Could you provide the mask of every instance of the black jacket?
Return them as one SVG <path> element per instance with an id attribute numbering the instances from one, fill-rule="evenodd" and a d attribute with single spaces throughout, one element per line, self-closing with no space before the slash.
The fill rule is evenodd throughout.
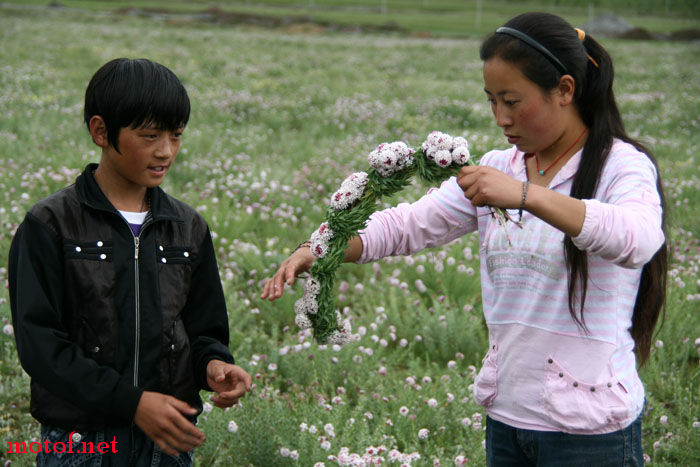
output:
<path id="1" fill-rule="evenodd" d="M 94 164 L 88 166 L 74 184 L 50 196 L 33 206 L 16 232 L 9 254 L 9 281 L 11 308 L 19 357 L 22 365 L 31 377 L 31 413 L 41 423 L 66 429 L 91 430 L 131 423 L 142 392 L 146 390 L 170 394 L 201 410 L 200 389 L 209 389 L 206 382 L 206 364 L 212 359 L 234 362 L 228 348 L 229 332 L 226 307 L 208 224 L 193 209 L 165 194 L 160 188 L 150 189 L 151 211 L 138 237 L 134 236 L 126 221 L 105 197 L 93 177 Z"/>

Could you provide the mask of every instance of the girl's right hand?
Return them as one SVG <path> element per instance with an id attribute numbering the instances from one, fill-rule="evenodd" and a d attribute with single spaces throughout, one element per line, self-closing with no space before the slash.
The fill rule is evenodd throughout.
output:
<path id="1" fill-rule="evenodd" d="M 309 246 L 304 246 L 298 249 L 282 262 L 279 268 L 272 277 L 265 283 L 261 297 L 263 299 L 267 298 L 272 301 L 282 296 L 285 285 L 292 285 L 296 276 L 311 269 L 316 257 L 311 251 Z"/>

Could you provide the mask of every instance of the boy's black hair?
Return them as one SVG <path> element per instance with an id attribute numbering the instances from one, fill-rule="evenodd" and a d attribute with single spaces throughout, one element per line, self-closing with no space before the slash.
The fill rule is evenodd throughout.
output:
<path id="1" fill-rule="evenodd" d="M 119 153 L 118 138 L 121 128 L 129 127 L 134 129 L 152 125 L 159 130 L 174 131 L 184 127 L 188 122 L 190 111 L 190 103 L 186 90 L 175 74 L 165 66 L 147 59 L 137 59 L 117 58 L 103 65 L 92 77 L 87 87 L 85 97 L 84 119 L 88 128 L 91 117 L 98 115 L 104 120 L 106 126 L 108 141 Z"/>

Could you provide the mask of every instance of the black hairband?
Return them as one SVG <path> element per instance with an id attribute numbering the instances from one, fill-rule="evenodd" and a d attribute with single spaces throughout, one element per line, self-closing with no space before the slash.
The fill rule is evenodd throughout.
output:
<path id="1" fill-rule="evenodd" d="M 541 44 L 521 31 L 508 27 L 499 27 L 496 31 L 496 33 L 506 34 L 521 40 L 535 49 L 539 52 L 563 74 L 568 74 L 567 70 L 560 60 L 555 57 L 550 51 Z"/>

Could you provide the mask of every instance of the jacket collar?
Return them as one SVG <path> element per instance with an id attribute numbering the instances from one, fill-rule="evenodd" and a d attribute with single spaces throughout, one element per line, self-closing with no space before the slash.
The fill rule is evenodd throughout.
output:
<path id="1" fill-rule="evenodd" d="M 118 213 L 118 212 L 102 191 L 94 178 L 93 172 L 97 169 L 98 164 L 92 163 L 87 165 L 83 172 L 76 180 L 75 184 L 78 197 L 80 202 L 94 209 Z M 169 196 L 159 187 L 146 189 L 149 197 L 150 195 L 150 210 L 154 221 L 161 220 L 172 220 L 180 222 L 185 221 L 175 208 Z"/>

